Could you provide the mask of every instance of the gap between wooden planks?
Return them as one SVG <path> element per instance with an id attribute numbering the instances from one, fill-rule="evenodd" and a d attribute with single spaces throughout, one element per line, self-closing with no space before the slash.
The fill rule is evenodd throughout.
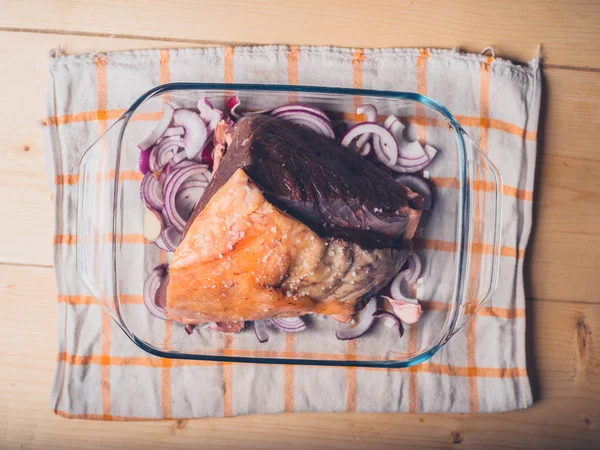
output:
<path id="1" fill-rule="evenodd" d="M 0 272 L 0 300 L 3 312 L 0 316 L 0 363 L 3 368 L 0 374 L 0 441 L 9 448 L 23 446 L 34 449 L 61 448 L 80 448 L 99 449 L 118 445 L 129 448 L 151 449 L 202 441 L 206 447 L 247 448 L 363 448 L 368 443 L 370 448 L 400 447 L 447 448 L 449 442 L 461 443 L 461 449 L 506 448 L 589 448 L 600 439 L 600 384 L 599 347 L 592 345 L 592 337 L 600 333 L 600 304 L 567 303 L 532 301 L 527 304 L 529 340 L 533 344 L 527 357 L 534 363 L 528 368 L 538 400 L 532 409 L 496 415 L 410 414 L 305 414 L 262 416 L 244 416 L 232 419 L 210 419 L 199 421 L 168 421 L 148 423 L 118 423 L 71 421 L 55 416 L 48 407 L 48 399 L 56 357 L 56 339 L 48 339 L 56 333 L 56 322 L 53 273 L 51 269 L 27 267 L 4 267 Z"/>
<path id="2" fill-rule="evenodd" d="M 291 43 L 302 45 L 334 45 L 346 47 L 415 47 L 422 46 L 448 48 L 457 47 L 476 52 L 488 45 L 494 46 L 499 55 L 523 61 L 531 60 L 538 44 L 544 44 L 544 53 L 548 63 L 576 67 L 600 68 L 600 47 L 595 44 L 600 41 L 600 3 L 591 1 L 573 3 L 567 0 L 506 0 L 502 2 L 465 0 L 428 0 L 412 1 L 307 0 L 300 2 L 269 0 L 206 0 L 201 2 L 149 0 L 142 3 L 99 0 L 80 2 L 73 0 L 30 0 L 26 2 L 11 2 L 0 17 L 0 27 L 11 29 L 59 31 L 66 33 L 88 33 L 151 38 L 160 35 L 161 39 L 184 40 L 193 43 L 213 42 L 247 44 L 253 43 L 268 44 Z"/>

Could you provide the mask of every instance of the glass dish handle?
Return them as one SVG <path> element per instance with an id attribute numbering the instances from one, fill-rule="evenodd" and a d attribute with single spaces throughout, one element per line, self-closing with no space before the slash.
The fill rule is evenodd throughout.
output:
<path id="1" fill-rule="evenodd" d="M 459 297 L 461 301 L 459 306 L 458 317 L 451 335 L 459 331 L 492 297 L 498 284 L 499 266 L 501 251 L 502 210 L 503 196 L 503 184 L 499 171 L 484 152 L 463 131 L 463 136 L 467 149 L 467 192 L 469 213 L 465 221 L 467 235 L 464 251 L 463 270 L 464 276 Z"/>
<path id="2" fill-rule="evenodd" d="M 77 217 L 76 258 L 77 272 L 88 291 L 94 298 L 112 317 L 116 318 L 113 299 L 114 287 L 113 262 L 113 207 L 114 197 L 116 149 L 121 126 L 120 120 L 109 128 L 85 153 L 80 162 L 78 182 Z"/>

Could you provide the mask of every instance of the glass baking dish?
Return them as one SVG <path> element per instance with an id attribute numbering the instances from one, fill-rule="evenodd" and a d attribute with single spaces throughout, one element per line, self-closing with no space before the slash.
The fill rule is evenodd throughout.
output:
<path id="1" fill-rule="evenodd" d="M 86 287 L 134 343 L 144 350 L 157 356 L 181 359 L 261 363 L 406 368 L 429 359 L 465 324 L 492 295 L 497 284 L 500 243 L 502 181 L 498 171 L 445 107 L 430 98 L 415 93 L 301 86 L 184 83 L 174 83 L 156 87 L 143 95 L 85 153 L 80 164 L 77 228 L 77 270 Z M 379 322 L 364 336 L 354 341 L 339 341 L 334 330 L 349 326 L 328 318 L 309 316 L 307 330 L 296 334 L 292 350 L 284 332 L 272 332 L 268 342 L 259 344 L 251 327 L 236 335 L 226 334 L 201 326 L 188 336 L 182 324 L 162 321 L 149 314 L 142 301 L 143 284 L 148 274 L 166 258 L 154 244 L 143 239 L 145 208 L 139 194 L 141 178 L 138 167 L 138 143 L 153 130 L 161 116 L 163 102 L 167 101 L 176 108 L 194 108 L 201 97 L 208 97 L 215 107 L 223 109 L 228 98 L 235 94 L 240 98 L 242 106 L 249 111 L 275 107 L 290 102 L 310 104 L 326 111 L 335 123 L 341 121 L 351 124 L 357 120 L 356 107 L 364 103 L 376 106 L 381 120 L 391 114 L 419 126 L 419 134 L 439 152 L 423 173 L 435 187 L 434 205 L 415 245 L 424 267 L 421 278 L 414 288 L 424 312 L 416 324 L 404 326 L 404 334 L 401 338 L 396 328 Z"/>

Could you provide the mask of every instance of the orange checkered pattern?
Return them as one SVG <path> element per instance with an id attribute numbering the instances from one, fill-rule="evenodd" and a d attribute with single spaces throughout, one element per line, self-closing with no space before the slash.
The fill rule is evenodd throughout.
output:
<path id="1" fill-rule="evenodd" d="M 63 417 L 105 420 L 146 420 L 303 411 L 448 412 L 494 412 L 528 407 L 532 400 L 525 364 L 525 308 L 522 267 L 530 229 L 540 92 L 540 71 L 536 61 L 527 66 L 517 66 L 503 59 L 431 49 L 398 49 L 376 50 L 272 46 L 127 52 L 73 56 L 59 56 L 50 60 L 45 142 L 50 189 L 56 207 L 55 262 L 58 291 L 59 352 L 50 408 Z M 500 260 L 500 285 L 493 299 L 429 362 L 407 369 L 380 369 L 260 365 L 170 360 L 150 356 L 136 347 L 100 308 L 75 275 L 76 213 L 79 162 L 84 150 L 102 134 L 138 96 L 156 85 L 174 81 L 226 82 L 319 85 L 418 92 L 444 103 L 499 169 L 504 179 L 503 243 Z M 301 335 L 287 334 L 279 352 L 263 351 L 281 356 L 314 354 Z M 411 120 L 419 126 L 419 138 L 423 141 L 443 125 L 418 108 Z M 326 356 L 336 359 L 365 357 L 361 340 L 345 342 Z M 456 251 L 456 243 L 442 239 L 426 238 L 418 244 L 422 252 L 446 254 Z M 476 221 L 484 216 L 486 196 L 494 187 L 484 179 L 474 186 L 483 201 L 475 205 Z M 241 348 L 238 336 L 224 335 L 224 353 L 240 355 L 261 353 Z M 473 264 L 480 266 L 493 249 L 480 235 L 473 249 Z M 408 351 L 416 349 L 423 330 L 413 325 L 404 338 Z M 432 180 L 439 190 L 457 190 L 459 180 L 435 176 Z M 446 311 L 447 303 L 424 299 L 425 311 Z M 121 235 L 122 243 L 133 246 L 145 244 L 140 234 Z M 140 183 L 140 175 L 132 170 L 119 174 L 124 183 Z M 161 333 L 165 347 L 175 336 L 172 324 L 167 323 Z M 131 293 L 122 297 L 123 304 L 142 305 L 141 295 Z M 98 173 L 98 181 L 113 179 L 114 173 Z M 156 119 L 154 112 L 137 120 Z"/>

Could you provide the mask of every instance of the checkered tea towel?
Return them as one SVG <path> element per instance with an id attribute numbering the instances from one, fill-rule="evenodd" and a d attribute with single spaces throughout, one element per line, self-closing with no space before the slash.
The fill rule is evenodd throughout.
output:
<path id="1" fill-rule="evenodd" d="M 529 407 L 532 401 L 525 359 L 525 302 L 523 284 L 523 260 L 531 226 L 535 159 L 541 83 L 538 60 L 522 67 L 498 58 L 440 50 L 398 49 L 370 50 L 317 47 L 262 46 L 250 47 L 139 51 L 69 56 L 58 54 L 50 58 L 47 101 L 47 125 L 44 130 L 48 174 L 56 208 L 55 265 L 58 290 L 59 348 L 55 382 L 51 396 L 51 409 L 64 417 L 111 420 L 186 418 L 303 411 L 440 412 L 495 412 Z M 500 170 L 504 181 L 503 241 L 499 287 L 491 302 L 430 361 L 409 369 L 377 369 L 208 363 L 160 359 L 139 350 L 93 300 L 76 274 L 75 247 L 79 159 L 85 150 L 144 92 L 157 85 L 177 81 L 262 83 L 334 86 L 420 92 L 445 104 Z M 292 337 L 285 340 L 285 351 L 302 351 Z M 456 189 L 451 184 L 438 189 Z M 230 343 L 235 348 L 237 336 Z"/>

